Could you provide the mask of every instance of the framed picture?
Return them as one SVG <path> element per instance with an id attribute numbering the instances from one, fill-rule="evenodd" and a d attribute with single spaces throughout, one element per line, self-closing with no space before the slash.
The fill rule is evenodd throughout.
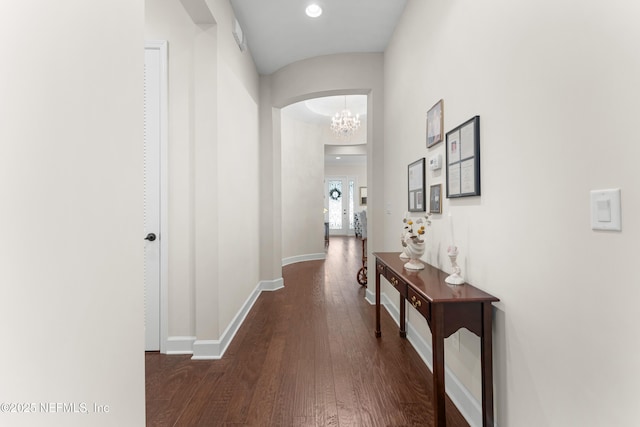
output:
<path id="1" fill-rule="evenodd" d="M 441 213 L 442 206 L 441 199 L 441 192 L 442 184 L 430 185 L 430 202 L 429 213 Z"/>
<path id="2" fill-rule="evenodd" d="M 427 148 L 431 147 L 443 140 L 443 101 L 441 98 L 427 113 L 426 131 L 427 141 Z"/>
<path id="3" fill-rule="evenodd" d="M 361 187 L 359 188 L 360 196 L 360 205 L 362 206 L 366 206 L 367 204 L 367 187 Z"/>
<path id="4" fill-rule="evenodd" d="M 422 212 L 426 211 L 426 206 L 424 198 L 425 178 L 425 158 L 422 158 L 408 165 L 408 208 L 409 212 Z"/>
<path id="5" fill-rule="evenodd" d="M 447 179 L 446 184 L 447 194 L 447 198 L 454 198 L 480 195 L 480 117 L 476 116 L 450 131 L 446 135 L 446 171 Z"/>

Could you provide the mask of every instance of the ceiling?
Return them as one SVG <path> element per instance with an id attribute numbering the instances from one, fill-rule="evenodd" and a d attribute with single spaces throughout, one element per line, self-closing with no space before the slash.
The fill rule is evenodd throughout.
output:
<path id="1" fill-rule="evenodd" d="M 323 55 L 339 53 L 384 52 L 406 4 L 406 0 L 229 0 L 247 41 L 248 48 L 260 74 L 268 75 L 289 64 L 304 59 Z M 305 8 L 312 3 L 316 3 L 322 7 L 323 13 L 319 18 L 311 18 L 305 15 Z"/>
<path id="2" fill-rule="evenodd" d="M 292 104 L 282 109 L 282 113 L 304 122 L 329 125 L 333 116 L 344 109 L 346 104 L 347 109 L 354 115 L 359 115 L 362 122 L 366 124 L 367 106 L 367 95 L 343 95 L 341 96 L 331 96 L 311 99 Z"/>
<path id="3" fill-rule="evenodd" d="M 246 43 L 260 74 L 268 75 L 291 63 L 308 58 L 330 54 L 384 52 L 408 0 L 229 0 L 245 37 Z M 312 99 L 293 104 L 283 109 L 283 114 L 288 114 L 299 120 L 312 123 L 329 125 L 332 116 L 346 107 L 354 114 L 359 114 L 366 130 L 367 100 L 366 95 L 348 95 Z M 330 164 L 366 164 L 366 155 L 345 152 L 338 155 L 327 153 L 324 160 Z M 307 17 L 304 9 L 313 2 L 322 7 L 324 13 L 316 19 Z"/>

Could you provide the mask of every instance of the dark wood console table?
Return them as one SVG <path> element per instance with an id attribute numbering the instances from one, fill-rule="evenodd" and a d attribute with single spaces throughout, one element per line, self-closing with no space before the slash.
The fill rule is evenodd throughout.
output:
<path id="1" fill-rule="evenodd" d="M 482 414 L 484 427 L 494 426 L 493 405 L 492 332 L 492 303 L 499 299 L 469 284 L 457 285 L 449 285 L 444 281 L 448 274 L 425 263 L 425 269 L 418 271 L 404 269 L 405 261 L 401 260 L 398 253 L 374 253 L 376 260 L 376 337 L 381 337 L 380 320 L 380 275 L 384 276 L 400 294 L 400 336 L 406 337 L 405 300 L 409 300 L 413 306 L 428 322 L 432 335 L 434 410 L 434 425 L 438 427 L 446 425 L 445 408 L 444 339 L 463 327 L 478 335 L 481 339 Z"/>

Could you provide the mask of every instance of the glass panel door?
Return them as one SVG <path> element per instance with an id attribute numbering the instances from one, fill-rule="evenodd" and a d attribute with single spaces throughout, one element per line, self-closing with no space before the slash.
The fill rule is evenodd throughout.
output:
<path id="1" fill-rule="evenodd" d="M 343 226 L 343 191 L 342 180 L 338 179 L 328 179 L 329 215 L 329 226 L 330 230 L 342 230 Z"/>
<path id="2" fill-rule="evenodd" d="M 355 180 L 344 177 L 327 177 L 325 181 L 325 198 L 326 202 L 325 204 L 328 214 L 329 229 L 331 235 L 344 235 L 353 234 L 354 226 L 353 222 L 354 206 L 354 198 Z"/>

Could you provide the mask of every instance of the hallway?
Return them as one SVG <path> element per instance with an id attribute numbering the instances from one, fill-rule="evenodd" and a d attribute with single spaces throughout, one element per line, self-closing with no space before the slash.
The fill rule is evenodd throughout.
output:
<path id="1" fill-rule="evenodd" d="M 361 241 L 355 238 L 331 237 L 326 260 L 298 263 L 283 267 L 285 289 L 262 293 L 222 359 L 213 361 L 192 361 L 189 356 L 168 356 L 157 353 L 146 353 L 146 406 L 147 426 L 213 426 L 236 425 L 265 426 L 431 426 L 431 374 L 409 343 L 398 336 L 396 325 L 384 309 L 382 316 L 382 339 L 374 338 L 374 308 L 364 298 L 365 289 L 357 285 L 356 274 L 361 265 Z M 459 413 L 447 400 L 447 420 L 449 426 L 468 426 Z"/>

